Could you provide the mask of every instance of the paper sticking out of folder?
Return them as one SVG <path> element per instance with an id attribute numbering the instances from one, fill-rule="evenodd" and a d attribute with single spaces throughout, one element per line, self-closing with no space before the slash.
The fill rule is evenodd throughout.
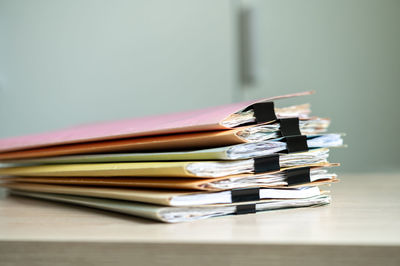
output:
<path id="1" fill-rule="evenodd" d="M 187 112 L 84 125 L 46 133 L 0 140 L 0 161 L 7 164 L 0 169 L 0 186 L 5 187 L 13 194 L 47 200 L 70 203 L 113 211 L 170 223 L 198 220 L 217 216 L 247 214 L 276 209 L 327 205 L 330 201 L 329 191 L 321 190 L 320 186 L 338 182 L 338 176 L 331 170 L 340 164 L 328 162 L 330 148 L 343 146 L 342 134 L 326 133 L 331 120 L 311 115 L 310 105 L 306 104 L 277 108 L 273 101 L 281 99 L 312 94 L 314 92 L 301 92 L 254 101 L 233 104 Z"/>

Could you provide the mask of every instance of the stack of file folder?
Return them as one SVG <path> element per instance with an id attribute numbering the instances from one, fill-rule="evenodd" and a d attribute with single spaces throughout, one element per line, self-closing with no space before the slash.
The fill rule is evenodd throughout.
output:
<path id="1" fill-rule="evenodd" d="M 12 194 L 93 207 L 171 223 L 196 220 L 225 215 L 252 213 L 285 208 L 318 206 L 328 204 L 331 199 L 328 191 L 324 191 L 320 186 L 339 181 L 331 169 L 339 164 L 328 162 L 329 148 L 343 146 L 342 134 L 325 133 L 330 123 L 329 119 L 311 116 L 310 106 L 306 104 L 276 108 L 274 102 L 281 99 L 309 95 L 311 91 L 263 99 L 259 101 L 238 103 L 195 111 L 84 125 L 46 133 L 5 139 L 0 140 L 0 162 L 6 165 L 0 169 L 1 186 L 7 188 Z"/>

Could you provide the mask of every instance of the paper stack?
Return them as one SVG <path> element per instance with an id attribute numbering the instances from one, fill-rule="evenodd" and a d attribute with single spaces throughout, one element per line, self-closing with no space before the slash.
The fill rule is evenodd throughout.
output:
<path id="1" fill-rule="evenodd" d="M 0 161 L 8 166 L 0 168 L 1 186 L 6 187 L 13 194 L 55 201 L 65 202 L 124 213 L 165 222 L 183 222 L 233 214 L 244 214 L 276 209 L 325 205 L 330 202 L 330 194 L 319 187 L 337 181 L 337 175 L 331 172 L 331 168 L 339 165 L 328 162 L 329 148 L 343 145 L 342 135 L 326 133 L 331 120 L 310 115 L 310 106 L 306 104 L 276 108 L 273 101 L 286 98 L 309 95 L 311 91 L 265 99 L 254 102 L 245 102 L 188 112 L 77 126 L 53 132 L 0 140 Z"/>

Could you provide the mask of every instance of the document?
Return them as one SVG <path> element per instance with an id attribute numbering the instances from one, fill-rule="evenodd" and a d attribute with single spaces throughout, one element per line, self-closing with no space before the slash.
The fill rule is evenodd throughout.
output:
<path id="1" fill-rule="evenodd" d="M 143 162 L 121 163 L 105 163 L 83 164 L 58 164 L 48 165 L 26 166 L 0 168 L 0 176 L 21 176 L 76 177 L 159 177 L 168 178 L 172 177 L 183 178 L 215 178 L 246 174 L 253 174 L 257 172 L 257 160 L 253 159 L 230 161 L 202 161 L 204 162 L 192 161 L 162 162 Z M 324 162 L 319 163 L 303 164 L 302 167 L 327 167 L 332 166 L 332 164 Z M 291 166 L 280 169 L 283 170 L 297 166 Z M 265 172 L 269 172 L 269 168 L 266 168 Z"/>
<path id="2" fill-rule="evenodd" d="M 84 125 L 36 135 L 0 139 L 0 186 L 8 189 L 12 194 L 48 200 L 70 203 L 123 213 L 170 223 L 198 220 L 219 216 L 245 214 L 284 208 L 318 206 L 330 203 L 329 191 L 321 189 L 339 181 L 338 176 L 330 170 L 340 164 L 328 162 L 330 148 L 343 146 L 343 134 L 326 133 L 330 123 L 330 119 L 310 115 L 310 104 L 304 104 L 278 108 L 274 104 L 275 100 L 310 94 L 314 92 L 302 92 L 259 100 L 226 105 L 200 110 Z"/>
<path id="3" fill-rule="evenodd" d="M 143 176 L 150 176 L 155 177 L 159 176 L 172 177 L 201 177 L 205 178 L 226 176 L 239 174 L 254 173 L 255 169 L 254 164 L 258 161 L 253 159 L 240 160 L 229 162 L 212 161 L 206 162 L 189 161 L 159 162 L 143 162 L 101 163 L 90 163 L 47 165 L 21 166 L 0 168 L 0 175 L 39 176 Z M 318 147 L 328 147 L 342 145 L 342 140 L 340 134 L 327 134 L 319 136 L 310 136 L 307 142 L 309 148 Z M 266 142 L 266 146 L 262 148 L 267 155 L 266 148 L 269 145 L 270 154 L 280 151 L 285 150 L 287 143 L 277 140 Z"/>
<path id="4" fill-rule="evenodd" d="M 293 167 L 278 171 L 261 174 L 252 174 L 240 175 L 216 178 L 169 178 L 163 177 L 159 178 L 153 177 L 59 177 L 6 177 L 1 179 L 5 182 L 39 183 L 46 184 L 73 185 L 93 186 L 104 187 L 120 187 L 166 189 L 184 189 L 189 190 L 218 191 L 232 189 L 254 187 L 294 187 L 332 183 L 338 181 L 336 174 L 330 173 L 326 167 L 309 167 L 309 174 L 299 173 L 303 175 L 303 180 L 294 183 L 290 180 L 295 172 L 304 169 L 304 164 L 297 168 Z M 336 166 L 334 163 L 329 166 Z"/>
<path id="5" fill-rule="evenodd" d="M 237 144 L 259 142 L 276 138 L 282 136 L 281 119 L 279 123 L 276 121 L 270 124 L 259 124 L 231 129 L 232 130 L 198 132 L 194 133 L 164 135 L 160 136 L 142 137 L 81 143 L 55 146 L 24 150 L 6 152 L 0 153 L 0 161 L 8 161 L 20 159 L 35 158 L 77 154 L 82 154 L 128 152 L 176 151 L 201 149 L 225 146 Z M 313 135 L 324 133 L 330 124 L 330 120 L 321 118 L 314 117 L 304 120 L 297 120 L 297 124 L 298 134 Z M 294 118 L 285 118 L 289 120 Z"/>
<path id="6" fill-rule="evenodd" d="M 287 98 L 312 94 L 312 91 L 304 92 L 273 97 L 268 98 L 257 101 L 243 102 L 186 112 L 144 117 L 76 126 L 56 131 L 39 134 L 1 139 L 0 142 L 0 153 L 12 151 L 59 145 L 125 138 L 140 137 L 193 132 L 227 130 L 242 125 L 250 123 L 264 123 L 271 122 L 277 119 L 287 117 L 308 117 L 309 110 L 303 110 L 303 107 L 285 108 L 281 109 L 275 108 L 272 101 Z"/>
<path id="7" fill-rule="evenodd" d="M 243 214 L 288 208 L 295 208 L 317 206 L 325 205 L 330 203 L 330 195 L 321 195 L 298 199 L 291 199 L 265 200 L 250 204 L 245 204 L 241 203 L 182 207 L 170 207 L 134 202 L 76 196 L 45 193 L 37 193 L 12 190 L 11 194 L 54 201 L 74 204 L 126 214 L 162 222 L 171 223 L 186 222 L 206 219 L 214 217 L 239 214 Z"/>
<path id="8" fill-rule="evenodd" d="M 0 185 L 12 190 L 47 193 L 83 196 L 90 197 L 114 199 L 141 202 L 169 206 L 186 206 L 216 204 L 225 204 L 239 202 L 257 201 L 264 199 L 276 199 L 305 198 L 328 193 L 325 191 L 321 191 L 318 186 L 309 186 L 297 188 L 249 188 L 236 191 L 250 192 L 248 195 L 255 197 L 243 197 L 238 199 L 234 198 L 236 192 L 232 190 L 212 192 L 204 192 L 185 190 L 167 190 L 145 189 L 121 188 L 99 187 L 73 186 L 21 183 L 8 183 Z"/>
<path id="9" fill-rule="evenodd" d="M 246 159 L 265 156 L 281 152 L 287 148 L 285 142 L 273 140 L 263 141 L 239 144 L 209 149 L 202 149 L 190 151 L 160 152 L 132 153 L 112 153 L 90 154 L 64 156 L 48 157 L 29 159 L 22 159 L 8 160 L 7 163 L 20 164 L 51 164 L 74 163 L 90 163 L 113 162 L 157 161 L 177 161 L 200 160 L 233 160 Z M 301 153 L 301 156 L 308 156 L 319 152 L 317 147 L 337 147 L 343 145 L 342 137 L 338 134 L 330 134 L 328 135 L 321 135 L 308 141 L 309 148 L 315 148 L 308 153 Z M 294 156 L 299 153 L 295 153 L 291 155 Z"/>

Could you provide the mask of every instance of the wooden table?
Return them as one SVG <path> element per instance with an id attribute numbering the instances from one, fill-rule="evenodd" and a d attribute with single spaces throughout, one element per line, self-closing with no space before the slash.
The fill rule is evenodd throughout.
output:
<path id="1" fill-rule="evenodd" d="M 263 265 L 400 265 L 400 174 L 366 174 L 354 175 L 346 174 L 341 176 L 342 182 L 332 186 L 333 204 L 324 207 L 283 210 L 248 215 L 224 217 L 189 223 L 175 224 L 163 224 L 127 216 L 81 207 L 18 197 L 8 197 L 0 201 L 0 265 L 125 265 Z"/>

